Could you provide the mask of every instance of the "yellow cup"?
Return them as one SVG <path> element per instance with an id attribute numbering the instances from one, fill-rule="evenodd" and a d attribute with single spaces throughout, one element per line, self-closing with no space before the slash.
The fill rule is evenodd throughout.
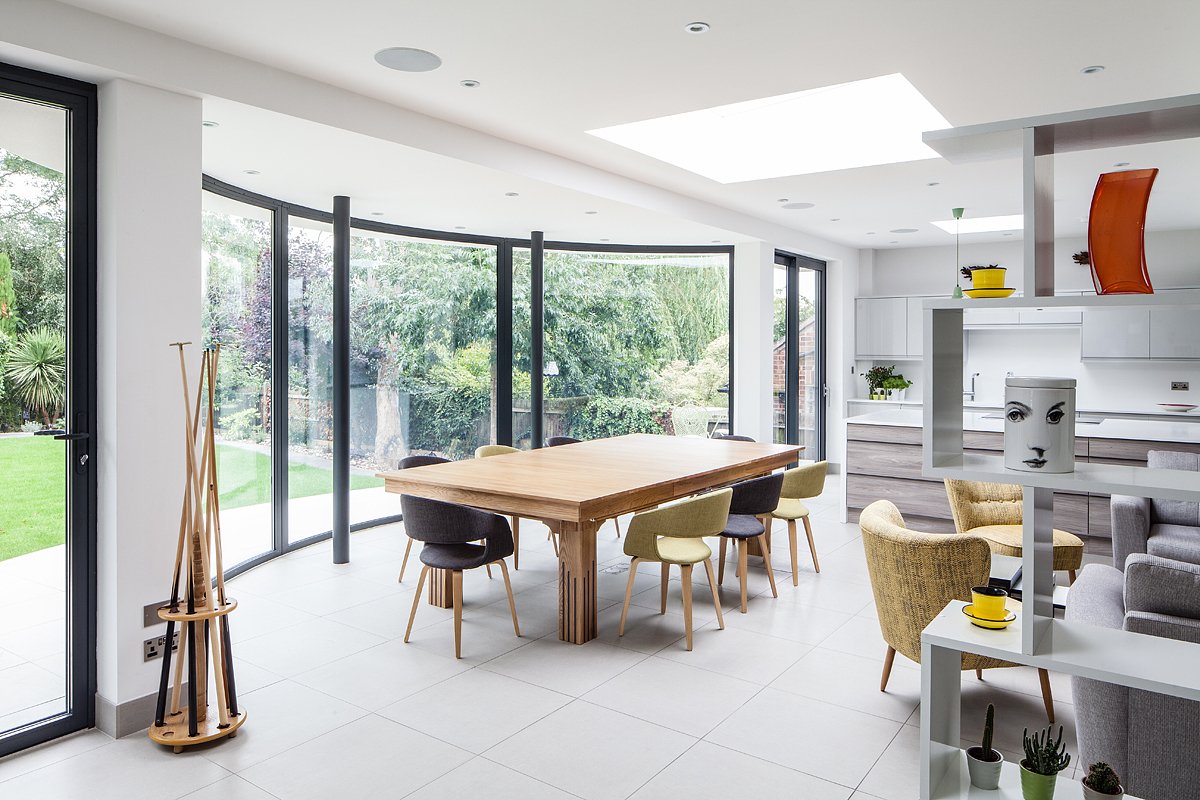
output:
<path id="1" fill-rule="evenodd" d="M 1007 591 L 998 587 L 986 586 L 979 586 L 972 589 L 972 596 L 973 610 L 976 616 L 982 619 L 993 620 L 1004 620 L 1008 614 L 1006 607 L 1006 602 L 1008 595 Z"/>
<path id="2" fill-rule="evenodd" d="M 1004 288 L 1006 268 L 1002 267 L 990 267 L 986 268 L 975 269 L 971 271 L 972 286 L 976 289 L 993 289 Z"/>

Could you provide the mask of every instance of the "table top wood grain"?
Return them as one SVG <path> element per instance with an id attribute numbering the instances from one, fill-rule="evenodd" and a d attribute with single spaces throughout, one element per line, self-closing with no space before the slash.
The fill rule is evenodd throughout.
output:
<path id="1" fill-rule="evenodd" d="M 490 457 L 380 473 L 387 491 L 438 499 L 525 517 L 575 521 L 602 519 L 645 509 L 702 490 L 764 474 L 798 460 L 803 448 L 799 446 L 644 434 L 634 434 Z"/>

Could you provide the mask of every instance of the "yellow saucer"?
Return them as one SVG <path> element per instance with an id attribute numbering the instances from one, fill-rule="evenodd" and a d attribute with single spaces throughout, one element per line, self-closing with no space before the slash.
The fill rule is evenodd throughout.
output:
<path id="1" fill-rule="evenodd" d="M 985 619 L 980 617 L 975 616 L 972 612 L 974 607 L 973 604 L 968 604 L 962 608 L 963 613 L 970 619 L 972 624 L 982 628 L 993 629 L 1003 629 L 1007 627 L 1015 621 L 1017 617 L 1015 613 L 1010 611 L 1008 616 L 1002 620 Z"/>
<path id="2" fill-rule="evenodd" d="M 1004 298 L 1010 296 L 1015 292 L 1015 288 L 989 288 L 985 289 L 979 288 L 974 289 L 963 289 L 963 293 L 968 296 L 974 298 Z"/>

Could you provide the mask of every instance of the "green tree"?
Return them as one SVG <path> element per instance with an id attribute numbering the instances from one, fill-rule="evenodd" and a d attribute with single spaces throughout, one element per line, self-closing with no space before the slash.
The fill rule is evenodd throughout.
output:
<path id="1" fill-rule="evenodd" d="M 19 320 L 16 314 L 16 297 L 13 286 L 11 259 L 6 253 L 0 252 L 0 333 L 11 335 L 17 332 L 17 327 Z"/>
<path id="2" fill-rule="evenodd" d="M 65 400 L 65 341 L 61 332 L 42 326 L 22 334 L 10 349 L 4 374 L 12 381 L 17 396 L 27 407 L 40 412 L 45 425 L 50 426 L 52 419 L 51 411 L 56 417 Z"/>

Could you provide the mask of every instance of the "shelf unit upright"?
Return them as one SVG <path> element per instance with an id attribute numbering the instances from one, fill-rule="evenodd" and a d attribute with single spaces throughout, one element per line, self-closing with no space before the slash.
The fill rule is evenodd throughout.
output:
<path id="1" fill-rule="evenodd" d="M 1036 667 L 1200 701 L 1200 647 L 1184 642 L 1054 620 L 1052 555 L 1053 491 L 1058 489 L 1200 501 L 1200 478 L 1197 473 L 1080 462 L 1070 474 L 1025 473 L 1005 469 L 1002 458 L 963 451 L 963 313 L 965 308 L 1112 308 L 1128 306 L 1179 306 L 1200 308 L 1200 291 L 1186 290 L 1151 295 L 1103 296 L 1054 296 L 1054 220 L 1053 157 L 1056 153 L 1200 137 L 1200 94 L 924 133 L 924 142 L 952 163 L 1021 157 L 1023 168 L 1025 298 L 984 300 L 932 299 L 923 304 L 923 329 L 927 394 L 923 423 L 923 474 L 927 477 L 1021 484 L 1024 489 L 1023 543 L 1024 603 L 1018 620 L 1004 632 L 973 628 L 961 612 L 962 602 L 951 602 L 922 634 L 921 800 L 971 797 L 1007 800 L 1021 797 L 1018 765 L 1005 764 L 999 793 L 970 788 L 960 730 L 961 653 L 970 652 Z M 1081 784 L 1060 778 L 1057 798 L 1082 798 Z"/>

